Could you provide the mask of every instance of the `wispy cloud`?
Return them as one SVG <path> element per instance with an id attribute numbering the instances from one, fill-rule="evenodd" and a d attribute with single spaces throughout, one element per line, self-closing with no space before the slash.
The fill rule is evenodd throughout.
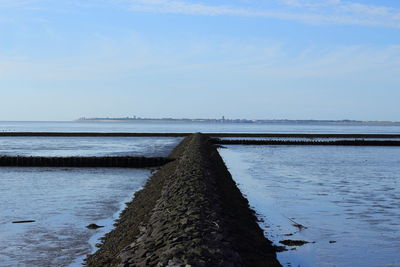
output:
<path id="1" fill-rule="evenodd" d="M 268 68 L 262 65 L 257 66 L 258 72 L 267 74 L 276 77 L 306 78 L 310 79 L 317 78 L 333 78 L 339 79 L 344 77 L 348 80 L 357 80 L 361 81 L 370 79 L 374 80 L 379 76 L 383 75 L 389 79 L 397 79 L 396 74 L 400 68 L 400 46 L 386 46 L 382 47 L 360 46 L 343 46 L 341 47 L 336 47 L 327 51 L 316 48 L 311 48 L 303 51 L 291 57 L 287 55 L 279 61 L 274 62 L 273 68 Z"/>
<path id="2" fill-rule="evenodd" d="M 32 4 L 39 1 L 37 0 L 0 0 L 0 7 L 18 7 L 25 6 L 29 4 Z"/>
<path id="3" fill-rule="evenodd" d="M 381 4 L 367 4 L 354 0 L 350 1 L 338 0 L 263 0 L 241 1 L 235 0 L 228 3 L 230 4 L 223 3 L 219 0 L 214 1 L 200 0 L 96 0 L 84 3 L 77 0 L 63 0 L 59 2 L 66 6 L 83 7 L 90 8 L 90 7 L 123 5 L 134 11 L 145 12 L 177 14 L 204 16 L 234 16 L 278 19 L 296 21 L 312 24 L 330 24 L 355 25 L 396 28 L 400 28 L 400 9 L 392 6 L 385 6 Z M 39 6 L 43 7 L 52 6 L 54 2 L 46 0 L 0 0 L 0 7 L 29 7 L 31 8 Z"/>
<path id="4" fill-rule="evenodd" d="M 131 9 L 136 11 L 179 14 L 213 16 L 220 16 L 224 15 L 229 16 L 257 17 L 299 21 L 307 23 L 320 24 L 342 24 L 372 26 L 400 28 L 400 10 L 396 8 L 376 5 L 370 5 L 347 1 L 335 0 L 279 0 L 267 2 L 261 1 L 245 2 L 246 6 L 240 5 L 235 5 L 233 1 L 231 5 L 218 5 L 218 3 L 212 4 L 204 1 L 174 0 L 126 0 L 122 2 L 128 3 Z"/>
<path id="5" fill-rule="evenodd" d="M 326 48 L 322 47 L 310 47 L 294 51 L 281 43 L 272 44 L 271 40 L 241 40 L 237 38 L 216 42 L 212 40 L 196 41 L 186 40 L 184 44 L 170 45 L 161 43 L 135 35 L 128 39 L 116 39 L 100 36 L 83 51 L 76 51 L 63 58 L 40 58 L 0 56 L 0 76 L 2 93 L 6 92 L 10 95 L 3 97 L 5 103 L 0 107 L 5 115 L 7 110 L 25 111 L 21 117 L 30 114 L 25 102 L 18 101 L 22 93 L 15 93 L 13 89 L 30 93 L 31 97 L 45 106 L 48 111 L 56 103 L 55 108 L 65 107 L 65 117 L 71 116 L 71 107 L 65 105 L 65 98 L 76 105 L 76 110 L 88 114 L 113 110 L 121 110 L 121 102 L 125 103 L 126 110 L 131 110 L 133 106 L 142 112 L 150 112 L 149 106 L 163 110 L 167 109 L 165 102 L 178 100 L 182 103 L 169 105 L 179 107 L 178 112 L 205 110 L 200 107 L 193 107 L 190 99 L 197 98 L 214 103 L 209 107 L 224 113 L 229 112 L 238 116 L 250 116 L 252 109 L 258 111 L 251 116 L 262 116 L 259 114 L 276 114 L 282 117 L 311 116 L 327 116 L 326 105 L 335 110 L 334 116 L 348 116 L 350 110 L 370 119 L 381 114 L 382 118 L 394 118 L 398 108 L 395 102 L 399 94 L 397 88 L 400 81 L 400 46 L 371 46 L 367 45 Z M 374 96 L 365 108 L 357 108 L 353 106 L 365 100 L 364 90 L 373 90 Z M 375 105 L 376 97 L 381 97 L 381 108 L 371 113 L 371 106 Z M 343 98 L 331 100 L 328 92 L 335 92 Z M 308 113 L 304 111 L 304 106 L 318 106 Z M 220 107 L 221 98 L 228 105 Z M 344 108 L 343 101 L 347 101 L 348 110 Z M 84 105 L 93 98 L 93 104 Z M 294 113 L 290 113 L 291 109 L 297 109 Z M 43 111 L 43 117 L 49 116 Z M 237 110 L 237 106 L 245 107 Z M 103 91 L 103 98 L 99 98 Z M 111 108 L 113 102 L 117 104 Z"/>
<path id="6" fill-rule="evenodd" d="M 145 77 L 175 77 L 189 76 L 194 78 L 189 84 L 195 84 L 207 77 L 221 76 L 226 77 L 239 83 L 241 79 L 260 80 L 260 85 L 270 80 L 307 79 L 311 84 L 314 78 L 337 78 L 346 77 L 350 79 L 366 80 L 383 74 L 387 79 L 399 79 L 398 71 L 400 67 L 400 46 L 371 46 L 367 45 L 351 46 L 337 46 L 329 48 L 313 47 L 308 47 L 295 51 L 288 49 L 287 45 L 277 42 L 257 40 L 240 41 L 235 39 L 216 42 L 212 40 L 202 41 L 188 41 L 183 44 L 169 45 L 165 43 L 161 45 L 137 36 L 132 36 L 128 39 L 115 40 L 99 36 L 82 51 L 70 54 L 65 58 L 51 58 L 43 59 L 24 57 L 0 56 L 0 79 L 20 81 L 22 76 L 24 80 L 37 81 L 51 81 L 62 82 L 74 80 L 107 80 L 146 79 Z M 379 80 L 384 83 L 384 79 Z"/>

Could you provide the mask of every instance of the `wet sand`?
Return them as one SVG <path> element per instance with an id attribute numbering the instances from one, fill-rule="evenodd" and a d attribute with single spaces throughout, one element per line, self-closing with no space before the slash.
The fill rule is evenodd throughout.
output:
<path id="1" fill-rule="evenodd" d="M 261 220 L 260 225 L 266 231 L 267 237 L 277 245 L 285 245 L 287 250 L 277 254 L 279 261 L 285 266 L 387 266 L 400 266 L 400 223 L 399 181 L 400 165 L 400 150 L 396 147 L 305 146 L 228 146 L 219 151 L 241 191 L 247 198 Z M 303 243 L 301 240 L 311 242 L 300 246 L 289 246 Z"/>

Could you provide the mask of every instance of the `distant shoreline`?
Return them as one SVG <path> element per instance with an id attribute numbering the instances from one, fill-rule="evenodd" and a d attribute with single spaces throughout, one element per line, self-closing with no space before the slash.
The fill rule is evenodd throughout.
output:
<path id="1" fill-rule="evenodd" d="M 239 119 L 191 119 L 183 118 L 179 119 L 171 118 L 132 118 L 126 117 L 128 118 L 80 118 L 74 121 L 81 122 L 165 122 L 200 123 L 239 123 L 262 124 L 298 124 L 311 125 L 315 124 L 324 125 L 359 125 L 372 126 L 376 125 L 381 126 L 400 126 L 400 122 L 386 121 L 369 121 L 347 120 L 288 120 L 284 119 L 268 120 L 261 120 Z"/>

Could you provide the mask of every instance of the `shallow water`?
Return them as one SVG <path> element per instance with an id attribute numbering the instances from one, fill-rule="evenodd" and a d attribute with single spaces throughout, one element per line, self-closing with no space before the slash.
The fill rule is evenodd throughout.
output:
<path id="1" fill-rule="evenodd" d="M 83 260 L 87 254 L 92 253 L 99 238 L 112 229 L 112 225 L 126 202 L 132 198 L 134 192 L 140 189 L 150 174 L 150 170 L 126 169 L 113 169 L 89 168 L 85 169 L 63 168 L 0 168 L 0 266 L 81 266 Z M 86 225 L 95 223 L 106 227 L 95 230 L 86 229 Z M 32 223 L 18 224 L 11 223 L 18 220 L 36 220 Z"/>
<path id="2" fill-rule="evenodd" d="M 400 125 L 395 126 L 375 125 L 353 125 L 355 124 L 339 125 L 307 124 L 279 123 L 222 123 L 200 122 L 171 122 L 155 121 L 149 122 L 142 121 L 120 122 L 79 121 L 63 122 L 16 122 L 0 121 L 0 132 L 143 132 L 175 132 L 186 133 L 203 132 L 216 133 L 220 132 L 245 133 L 337 133 L 384 134 L 400 134 Z"/>
<path id="3" fill-rule="evenodd" d="M 167 156 L 183 138 L 157 137 L 0 137 L 0 155 L 41 156 L 139 156 L 156 157 Z"/>
<path id="4" fill-rule="evenodd" d="M 261 146 L 228 146 L 228 149 L 219 149 L 222 156 L 239 187 L 259 215 L 264 221 L 261 225 L 267 233 L 268 238 L 278 245 L 279 241 L 287 239 L 315 242 L 278 254 L 279 261 L 286 266 L 400 266 L 400 149 L 396 147 L 365 147 Z M 306 229 L 299 230 L 295 223 L 303 225 Z"/>
<path id="5" fill-rule="evenodd" d="M 102 169 L 0 168 L 0 259 L 0 266 L 79 266 L 86 254 L 93 252 L 94 245 L 101 236 L 112 229 L 113 220 L 117 218 L 124 205 L 140 187 L 150 174 L 147 170 Z M 31 132 L 189 132 L 309 133 L 400 133 L 400 126 L 315 125 L 224 123 L 208 123 L 120 122 L 0 122 L 0 132 Z M 0 137 L 0 155 L 65 156 L 102 156 L 106 155 L 159 156 L 166 156 L 181 139 L 177 138 L 59 137 Z M 241 189 L 250 188 L 247 194 L 252 197 L 252 204 L 261 212 L 269 208 L 267 225 L 275 230 L 271 237 L 279 241 L 283 234 L 294 231 L 290 221 L 275 210 L 285 210 L 278 205 L 295 207 L 284 212 L 285 216 L 304 219 L 294 211 L 307 210 L 307 205 L 297 200 L 294 206 L 292 199 L 276 196 L 276 201 L 262 188 L 265 178 L 277 173 L 275 177 L 291 177 L 293 169 L 283 168 L 287 163 L 266 162 L 265 169 L 257 169 L 264 160 L 256 150 L 247 151 L 241 146 L 224 150 L 233 162 L 239 177 L 245 178 L 247 186 Z M 293 263 L 306 263 L 301 266 L 324 266 L 316 264 L 320 255 L 339 258 L 341 263 L 345 262 L 342 258 L 328 253 L 333 246 L 338 246 L 339 242 L 320 247 L 316 251 L 314 244 L 307 245 L 294 252 L 281 253 L 282 257 Z M 331 232 L 333 237 L 341 236 L 341 232 L 330 230 L 329 226 L 336 227 L 336 221 L 342 222 L 343 218 L 339 216 L 335 217 L 328 214 L 322 222 L 328 225 L 321 230 L 316 225 L 299 234 L 301 239 L 320 239 Z M 292 189 L 291 194 L 297 191 L 299 177 L 296 185 L 279 184 L 279 179 L 273 184 L 264 184 L 265 187 L 278 188 L 277 193 L 284 189 Z M 384 245 L 377 250 L 382 252 L 377 256 L 393 255 L 393 245 L 399 251 L 398 243 L 394 239 L 392 247 Z M 340 215 L 347 208 L 334 203 L 339 198 L 333 198 L 332 203 L 325 205 Z M 385 236 L 394 229 L 399 233 L 397 222 L 383 223 L 387 230 Z M 10 224 L 14 220 L 28 220 L 37 220 L 34 224 Z M 96 230 L 89 230 L 85 226 L 91 223 L 107 226 Z M 399 170 L 388 167 L 388 173 L 382 177 L 394 176 Z M 385 189 L 398 195 L 397 185 Z M 282 153 L 282 160 L 296 161 Z M 394 198 L 384 205 L 400 202 L 398 198 Z M 393 208 L 391 216 L 398 216 L 398 208 Z M 349 248 L 342 242 L 341 248 L 356 251 L 353 247 Z M 359 225 L 356 214 L 352 225 Z M 367 169 L 362 171 L 375 174 L 374 170 Z M 367 235 L 371 235 L 371 230 L 364 230 Z M 299 257 L 298 251 L 307 256 Z M 266 168 L 274 163 L 277 167 Z M 299 207 L 298 201 L 306 207 Z M 251 180 L 255 186 L 251 190 Z M 325 214 L 326 210 L 322 209 L 321 214 Z M 398 235 L 391 235 L 398 240 Z M 327 193 L 321 192 L 320 197 Z M 399 158 L 397 154 L 392 158 Z M 377 244 L 382 245 L 378 239 Z"/>

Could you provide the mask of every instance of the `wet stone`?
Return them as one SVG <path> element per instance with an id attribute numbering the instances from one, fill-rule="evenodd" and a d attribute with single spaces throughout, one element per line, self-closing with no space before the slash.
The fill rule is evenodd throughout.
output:
<path id="1" fill-rule="evenodd" d="M 135 199 L 121 215 L 118 226 L 105 241 L 103 246 L 92 256 L 88 257 L 88 266 L 187 266 L 280 266 L 275 254 L 276 250 L 264 236 L 257 223 L 257 219 L 245 198 L 241 195 L 214 146 L 208 141 L 208 137 L 200 134 L 195 134 L 185 138 L 169 157 L 177 159 L 160 168 L 149 180 L 143 190 L 135 195 Z M 126 236 L 125 231 L 128 225 L 132 234 Z M 128 247 L 132 242 L 134 246 Z"/>
<path id="2" fill-rule="evenodd" d="M 310 242 L 302 240 L 283 240 L 278 242 L 280 243 L 287 246 L 302 246 L 309 243 L 313 243 L 311 242 Z"/>
<path id="3" fill-rule="evenodd" d="M 93 223 L 86 226 L 88 229 L 96 229 L 104 227 L 105 226 L 101 226 L 96 224 L 94 224 Z"/>

